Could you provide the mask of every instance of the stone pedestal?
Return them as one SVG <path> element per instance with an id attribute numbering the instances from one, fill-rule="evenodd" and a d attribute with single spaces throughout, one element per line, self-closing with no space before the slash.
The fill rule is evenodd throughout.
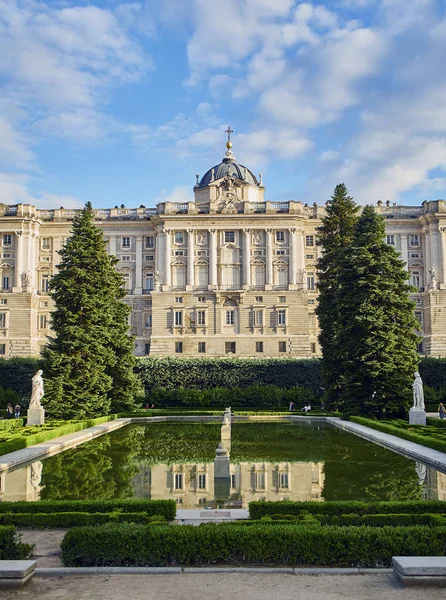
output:
<path id="1" fill-rule="evenodd" d="M 229 453 L 227 449 L 226 449 L 221 442 L 216 449 L 216 455 L 214 461 L 214 478 L 219 479 L 230 479 L 230 462 Z"/>
<path id="2" fill-rule="evenodd" d="M 409 412 L 409 424 L 414 425 L 426 425 L 426 411 L 421 409 L 412 407 Z"/>
<path id="3" fill-rule="evenodd" d="M 45 420 L 45 410 L 41 407 L 33 407 L 28 409 L 27 414 L 27 426 L 38 425 L 43 425 Z"/>

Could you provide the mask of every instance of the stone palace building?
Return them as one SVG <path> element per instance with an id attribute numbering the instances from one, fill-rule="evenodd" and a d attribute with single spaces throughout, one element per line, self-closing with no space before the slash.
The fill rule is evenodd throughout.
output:
<path id="1" fill-rule="evenodd" d="M 321 250 L 317 245 L 317 229 L 324 214 L 324 206 L 293 201 L 273 202 L 265 200 L 262 176 L 258 178 L 247 168 L 237 163 L 228 140 L 226 153 L 221 163 L 208 170 L 201 179 L 197 175 L 193 201 L 185 203 L 163 202 L 154 207 L 95 209 L 96 225 L 102 229 L 110 253 L 120 259 L 117 267 L 123 276 L 127 293 L 126 301 L 132 308 L 130 331 L 135 337 L 135 355 L 169 356 L 314 357 L 319 355 L 317 320 L 315 314 L 317 298 L 316 263 Z M 75 210 L 42 210 L 28 204 L 6 205 L 0 203 L 0 357 L 38 356 L 51 332 L 52 301 L 48 294 L 49 280 L 57 272 L 58 252 L 69 235 Z M 409 269 L 411 283 L 418 289 L 413 298 L 416 304 L 415 313 L 420 323 L 420 353 L 432 356 L 446 356 L 446 201 L 424 201 L 421 206 L 402 206 L 379 202 L 376 210 L 386 218 L 387 243 L 395 246 Z"/>

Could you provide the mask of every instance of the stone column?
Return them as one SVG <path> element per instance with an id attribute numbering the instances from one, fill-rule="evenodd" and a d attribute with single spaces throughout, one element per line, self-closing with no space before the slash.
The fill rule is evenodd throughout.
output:
<path id="1" fill-rule="evenodd" d="M 306 273 L 305 266 L 305 253 L 304 238 L 304 234 L 303 230 L 298 230 L 296 234 L 296 241 L 297 253 L 296 251 L 297 259 L 296 257 L 297 265 L 297 270 L 299 273 L 301 285 L 304 290 L 307 289 Z"/>
<path id="2" fill-rule="evenodd" d="M 216 288 L 218 284 L 217 277 L 217 231 L 214 229 L 210 229 L 209 232 L 209 285 L 212 289 Z"/>
<path id="3" fill-rule="evenodd" d="M 251 282 L 250 271 L 250 235 L 251 231 L 248 227 L 243 230 L 243 289 L 250 289 Z"/>
<path id="4" fill-rule="evenodd" d="M 142 264 L 143 242 L 143 236 L 136 236 L 136 267 L 135 278 L 135 294 L 142 294 Z"/>
<path id="5" fill-rule="evenodd" d="M 289 289 L 297 289 L 297 255 L 296 232 L 296 228 L 289 228 L 288 233 L 289 231 Z"/>
<path id="6" fill-rule="evenodd" d="M 408 235 L 406 234 L 401 234 L 400 236 L 401 252 L 401 259 L 404 261 L 406 270 L 408 267 Z"/>
<path id="7" fill-rule="evenodd" d="M 163 251 L 164 235 L 161 228 L 157 227 L 155 230 L 155 274 L 158 273 L 158 277 L 159 281 L 157 286 L 157 278 L 155 277 L 155 282 L 154 290 L 159 291 L 159 284 L 164 281 L 164 272 Z"/>
<path id="8" fill-rule="evenodd" d="M 164 272 L 163 287 L 163 291 L 170 291 L 171 285 L 171 229 L 164 229 Z"/>
<path id="9" fill-rule="evenodd" d="M 431 232 L 431 262 L 430 269 L 434 268 L 437 274 L 439 273 L 441 268 L 440 259 L 441 246 L 440 244 L 441 240 L 439 238 L 440 233 L 437 229 Z M 429 274 L 425 267 L 424 280 L 424 285 L 427 290 L 429 282 Z"/>
<path id="10" fill-rule="evenodd" d="M 266 269 L 265 286 L 265 290 L 271 290 L 273 285 L 273 271 L 272 240 L 272 229 L 269 228 L 265 230 L 266 236 Z"/>
<path id="11" fill-rule="evenodd" d="M 445 290 L 446 284 L 446 227 L 440 227 L 441 245 L 440 244 L 441 250 L 441 265 L 442 267 L 440 281 L 440 288 Z"/>
<path id="12" fill-rule="evenodd" d="M 188 229 L 187 232 L 188 236 L 187 243 L 187 281 L 186 290 L 193 291 L 195 283 L 194 280 L 194 229 Z"/>
<path id="13" fill-rule="evenodd" d="M 22 292 L 22 283 L 21 278 L 23 270 L 23 231 L 16 231 L 15 233 L 16 237 L 15 256 L 14 286 L 13 292 Z"/>
<path id="14" fill-rule="evenodd" d="M 116 236 L 110 236 L 109 241 L 109 252 L 111 256 L 116 256 Z"/>
<path id="15" fill-rule="evenodd" d="M 61 258 L 58 252 L 61 248 L 61 239 L 62 238 L 58 237 L 56 238 L 52 238 L 52 251 L 53 269 L 53 273 L 57 275 L 58 269 L 58 265 L 60 262 Z"/>
<path id="16" fill-rule="evenodd" d="M 430 239 L 429 230 L 426 226 L 422 240 L 422 248 L 424 252 L 423 257 L 424 271 L 427 273 L 432 266 L 431 262 L 431 258 Z"/>

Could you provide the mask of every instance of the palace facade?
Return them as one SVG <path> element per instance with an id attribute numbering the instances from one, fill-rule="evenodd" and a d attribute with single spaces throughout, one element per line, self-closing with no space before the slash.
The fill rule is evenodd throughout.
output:
<path id="1" fill-rule="evenodd" d="M 130 330 L 135 339 L 135 355 L 171 356 L 314 357 L 319 356 L 318 327 L 315 310 L 317 296 L 316 263 L 321 250 L 317 245 L 317 229 L 324 214 L 324 206 L 293 201 L 273 202 L 265 200 L 262 176 L 258 178 L 247 168 L 237 163 L 228 141 L 228 149 L 221 163 L 208 170 L 194 187 L 194 201 L 185 203 L 163 202 L 154 207 L 95 209 L 96 225 L 102 229 L 110 253 L 119 259 L 117 268 L 123 275 L 127 292 L 126 301 L 132 308 Z M 57 272 L 58 251 L 69 236 L 75 210 L 42 210 L 28 204 L 0 205 L 0 357 L 39 356 L 51 331 L 52 301 L 48 293 L 49 280 Z M 376 210 L 386 218 L 387 243 L 395 246 L 409 269 L 411 283 L 418 289 L 413 298 L 416 304 L 415 313 L 420 323 L 420 353 L 432 356 L 446 356 L 446 204 L 444 200 L 424 201 L 421 206 L 403 206 L 378 203 Z"/>

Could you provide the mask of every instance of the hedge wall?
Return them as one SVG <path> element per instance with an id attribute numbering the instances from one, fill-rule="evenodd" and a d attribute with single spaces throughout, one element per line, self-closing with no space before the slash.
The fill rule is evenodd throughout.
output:
<path id="1" fill-rule="evenodd" d="M 174 500 L 112 500 L 108 501 L 78 500 L 64 501 L 44 500 L 36 502 L 28 502 L 24 501 L 10 502 L 0 502 L 0 514 L 9 513 L 34 514 L 41 513 L 51 514 L 52 513 L 110 513 L 114 512 L 131 513 L 144 513 L 149 516 L 160 516 L 169 521 L 176 519 L 176 504 Z"/>
<path id="2" fill-rule="evenodd" d="M 381 528 L 365 527 L 325 527 L 277 525 L 273 526 L 256 525 L 249 527 L 220 525 L 157 527 L 126 524 L 117 525 L 113 524 L 93 527 L 80 527 L 69 530 L 61 543 L 63 564 L 67 567 L 201 565 L 217 564 L 260 565 L 318 565 L 348 567 L 377 567 L 390 565 L 392 556 L 423 556 L 442 555 L 446 531 L 446 527 L 385 527 Z"/>
<path id="3" fill-rule="evenodd" d="M 168 525 L 167 521 L 161 515 L 150 516 L 144 512 L 119 512 L 101 512 L 97 513 L 79 512 L 25 513 L 0 513 L 0 525 L 14 525 L 23 528 L 67 528 L 91 525 L 96 525 L 108 523 L 125 523 L 160 525 Z"/>
<path id="4" fill-rule="evenodd" d="M 369 514 L 419 514 L 423 513 L 436 514 L 446 514 L 446 503 L 442 501 L 409 501 L 405 502 L 393 501 L 372 502 L 350 501 L 332 501 L 322 502 L 306 501 L 302 502 L 284 501 L 277 502 L 269 501 L 254 501 L 249 503 L 249 514 L 252 519 L 259 519 L 264 516 L 287 515 L 300 515 L 303 511 L 307 511 L 311 514 L 342 515 L 354 513 L 358 515 Z"/>
<path id="5" fill-rule="evenodd" d="M 256 385 L 275 385 L 286 388 L 301 386 L 309 388 L 315 393 L 320 393 L 321 385 L 320 361 L 316 359 L 299 360 L 295 359 L 276 359 L 204 358 L 169 358 L 143 358 L 138 360 L 136 370 L 147 393 L 156 388 L 174 389 L 180 387 L 201 390 L 220 387 L 231 388 L 244 388 Z"/>

